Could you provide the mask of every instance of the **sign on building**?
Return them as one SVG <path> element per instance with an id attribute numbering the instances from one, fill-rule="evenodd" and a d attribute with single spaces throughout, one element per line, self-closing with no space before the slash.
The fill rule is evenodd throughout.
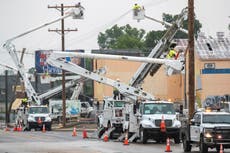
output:
<path id="1" fill-rule="evenodd" d="M 46 60 L 53 51 L 51 50 L 39 50 L 35 51 L 35 65 L 36 71 L 37 73 L 54 74 L 61 74 L 62 72 L 62 70 L 53 66 L 49 65 Z M 74 58 L 69 59 L 74 63 L 81 66 L 82 67 L 84 67 L 84 59 Z M 84 52 L 84 50 L 65 50 L 68 52 Z"/>

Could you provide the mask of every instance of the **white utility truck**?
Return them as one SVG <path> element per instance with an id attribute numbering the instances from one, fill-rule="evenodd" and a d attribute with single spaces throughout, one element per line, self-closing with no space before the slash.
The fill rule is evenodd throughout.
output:
<path id="1" fill-rule="evenodd" d="M 29 106 L 27 107 L 22 107 L 18 108 L 17 112 L 16 123 L 17 123 L 23 127 L 23 130 L 29 130 L 33 129 L 37 130 L 38 129 L 42 129 L 44 125 L 47 130 L 51 130 L 52 124 L 51 116 L 50 115 L 49 108 L 46 106 Z"/>

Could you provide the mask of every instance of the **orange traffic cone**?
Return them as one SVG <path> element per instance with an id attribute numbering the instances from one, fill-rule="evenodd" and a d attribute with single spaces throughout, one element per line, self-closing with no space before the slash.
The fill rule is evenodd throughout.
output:
<path id="1" fill-rule="evenodd" d="M 76 128 L 75 125 L 73 131 L 72 136 L 77 136 Z"/>
<path id="2" fill-rule="evenodd" d="M 221 143 L 220 145 L 220 152 L 218 153 L 223 153 L 223 147 Z"/>
<path id="3" fill-rule="evenodd" d="M 18 129 L 19 132 L 22 131 L 22 127 L 20 123 Z"/>
<path id="4" fill-rule="evenodd" d="M 108 135 L 106 130 L 103 140 L 105 141 L 103 142 L 107 142 L 108 140 Z"/>
<path id="5" fill-rule="evenodd" d="M 82 135 L 83 137 L 83 139 L 88 138 L 86 129 L 84 127 Z"/>
<path id="6" fill-rule="evenodd" d="M 162 119 L 160 125 L 160 131 L 162 132 L 166 132 L 166 127 L 164 117 L 162 114 Z"/>
<path id="7" fill-rule="evenodd" d="M 42 132 L 45 133 L 46 131 L 45 124 L 43 124 Z"/>
<path id="8" fill-rule="evenodd" d="M 15 124 L 13 131 L 17 131 L 17 125 Z"/>
<path id="9" fill-rule="evenodd" d="M 128 134 L 126 132 L 124 143 L 123 141 L 123 145 L 129 145 Z"/>
<path id="10" fill-rule="evenodd" d="M 165 152 L 172 152 L 172 150 L 170 148 L 170 140 L 171 139 L 167 138 L 167 143 Z"/>

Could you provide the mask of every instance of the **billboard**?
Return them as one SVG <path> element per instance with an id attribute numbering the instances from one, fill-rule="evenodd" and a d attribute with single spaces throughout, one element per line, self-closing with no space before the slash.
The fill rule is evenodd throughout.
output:
<path id="1" fill-rule="evenodd" d="M 38 50 L 36 51 L 35 52 L 35 64 L 36 72 L 39 73 L 57 74 L 61 74 L 62 72 L 62 70 L 53 66 L 49 65 L 46 61 L 46 60 L 53 51 L 54 50 Z M 84 67 L 84 60 L 83 58 L 79 59 L 81 58 L 71 58 L 70 61 L 82 67 Z M 66 52 L 84 52 L 84 50 L 66 50 Z"/>

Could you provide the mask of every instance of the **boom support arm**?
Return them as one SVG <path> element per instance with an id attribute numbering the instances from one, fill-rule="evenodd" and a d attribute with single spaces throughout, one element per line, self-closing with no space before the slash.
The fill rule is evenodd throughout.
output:
<path id="1" fill-rule="evenodd" d="M 7 50 L 16 66 L 23 80 L 24 80 L 26 92 L 29 99 L 32 100 L 33 100 L 39 105 L 41 104 L 41 100 L 38 96 L 29 80 L 26 75 L 26 73 L 24 69 L 24 65 L 20 63 L 19 59 L 17 55 L 15 45 L 11 42 L 14 40 L 24 36 L 52 24 L 69 17 L 72 16 L 74 17 L 72 18 L 80 18 L 81 11 L 83 11 L 83 8 L 79 7 L 80 8 L 76 8 L 71 11 L 66 15 L 53 21 L 47 23 L 32 29 L 28 31 L 16 36 L 12 38 L 7 40 L 3 46 L 3 48 L 5 48 Z"/>
<path id="2" fill-rule="evenodd" d="M 123 94 L 128 97 L 132 99 L 137 99 L 134 97 L 140 97 L 144 99 L 152 100 L 156 98 L 152 96 L 152 95 L 148 93 L 136 88 L 125 84 L 118 81 L 113 80 L 105 77 L 93 72 L 91 72 L 75 64 L 70 62 L 66 62 L 66 60 L 62 59 L 68 56 L 71 57 L 76 57 L 76 55 L 67 53 L 65 56 L 62 52 L 56 53 L 58 52 L 53 52 L 47 60 L 48 63 L 59 68 L 78 74 L 82 76 L 93 80 L 116 88 Z"/>
<path id="3" fill-rule="evenodd" d="M 168 30 L 164 35 L 159 41 L 158 43 L 152 50 L 148 57 L 151 58 L 159 58 L 168 48 L 168 47 L 174 36 L 179 29 L 183 22 L 186 17 L 187 13 L 187 9 L 183 9 L 181 13 L 179 15 L 177 19 Z M 151 76 L 152 75 L 159 69 L 160 65 L 155 63 L 156 64 L 148 63 L 143 63 L 139 68 L 130 81 L 130 85 L 135 87 L 139 86 L 150 71 Z"/>
<path id="4" fill-rule="evenodd" d="M 141 62 L 148 63 L 152 63 L 163 64 L 176 70 L 181 70 L 183 66 L 183 64 L 180 60 L 162 59 L 156 58 L 142 57 L 128 56 L 116 55 L 98 54 L 87 53 L 71 52 L 66 52 L 54 51 L 50 58 L 54 58 L 56 59 L 66 57 L 73 57 L 82 58 L 99 59 L 103 59 L 127 61 Z"/>

